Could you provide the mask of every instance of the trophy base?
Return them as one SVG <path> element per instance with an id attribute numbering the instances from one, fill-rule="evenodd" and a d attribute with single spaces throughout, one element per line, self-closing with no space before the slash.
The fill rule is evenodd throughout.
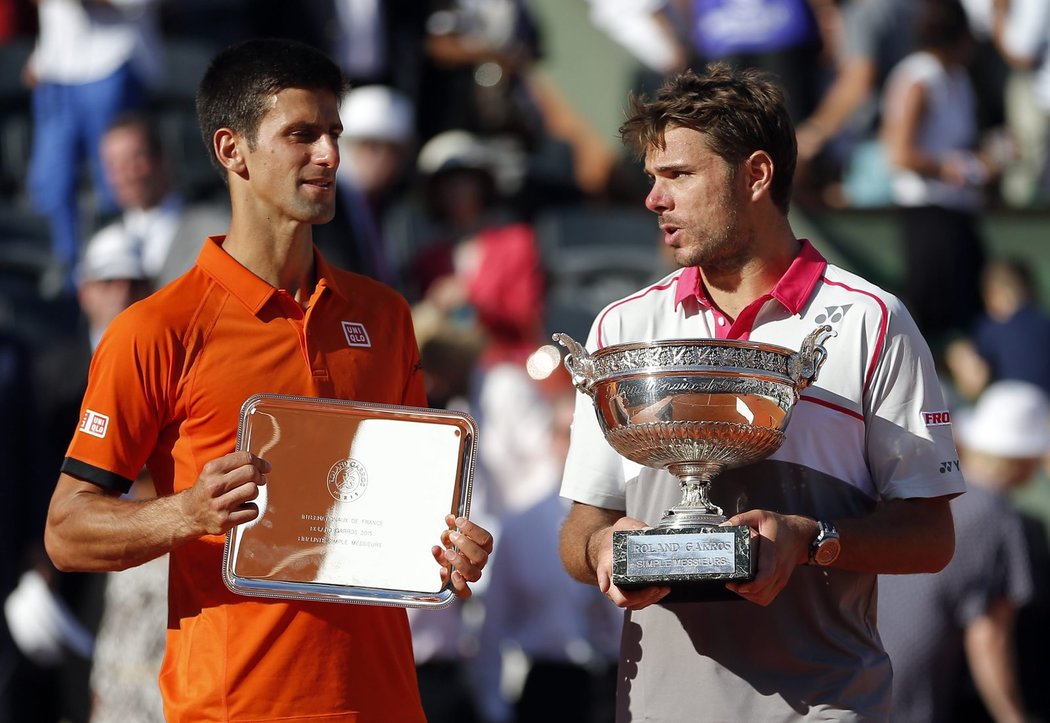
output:
<path id="1" fill-rule="evenodd" d="M 634 531 L 617 531 L 613 533 L 613 584 L 625 589 L 657 585 L 672 586 L 672 591 L 662 602 L 666 603 L 742 599 L 724 587 L 726 582 L 741 582 L 753 579 L 757 562 L 757 538 L 751 539 L 751 528 L 745 525 L 722 527 L 711 524 L 688 527 L 660 527 Z"/>

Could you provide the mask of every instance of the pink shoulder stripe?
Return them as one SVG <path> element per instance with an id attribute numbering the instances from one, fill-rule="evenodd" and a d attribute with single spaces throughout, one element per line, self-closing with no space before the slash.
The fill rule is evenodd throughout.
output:
<path id="1" fill-rule="evenodd" d="M 813 403 L 843 414 L 854 417 L 863 422 L 864 418 L 862 414 L 849 409 L 840 405 L 807 395 L 803 395 L 798 399 L 801 401 Z"/>
<path id="2" fill-rule="evenodd" d="M 604 343 L 602 331 L 602 325 L 606 316 L 614 309 L 628 303 L 642 298 L 652 292 L 667 290 L 677 283 L 681 275 L 681 272 L 662 284 L 655 284 L 640 291 L 633 295 L 620 300 L 610 305 L 601 315 L 598 320 L 597 329 L 597 348 L 604 348 Z"/>
<path id="3" fill-rule="evenodd" d="M 888 324 L 888 310 L 883 300 L 871 292 L 854 288 L 840 282 L 830 281 L 825 275 L 824 280 L 826 284 L 839 287 L 851 292 L 861 294 L 869 297 L 877 303 L 881 311 L 881 317 L 878 335 L 864 383 L 865 392 L 867 391 L 873 377 L 876 365 L 881 355 L 886 339 Z"/>

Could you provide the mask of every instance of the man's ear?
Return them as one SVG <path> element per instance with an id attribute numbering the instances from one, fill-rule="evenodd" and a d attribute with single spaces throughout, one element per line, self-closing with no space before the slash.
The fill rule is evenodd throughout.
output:
<path id="1" fill-rule="evenodd" d="M 746 174 L 747 184 L 753 200 L 757 200 L 760 194 L 768 194 L 772 183 L 774 172 L 774 163 L 770 155 L 765 150 L 754 151 L 744 164 L 744 173 Z"/>
<path id="2" fill-rule="evenodd" d="M 229 128 L 219 128 L 213 136 L 213 150 L 220 164 L 228 171 L 240 175 L 244 175 L 247 169 L 245 163 L 242 145 L 244 141 L 239 135 Z"/>

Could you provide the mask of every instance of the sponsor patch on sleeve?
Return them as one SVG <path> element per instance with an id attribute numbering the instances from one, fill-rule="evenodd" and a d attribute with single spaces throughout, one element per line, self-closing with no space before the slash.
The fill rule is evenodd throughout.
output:
<path id="1" fill-rule="evenodd" d="M 110 419 L 109 417 L 91 410 L 86 410 L 79 426 L 79 431 L 100 438 L 105 438 L 107 432 Z"/>
<path id="2" fill-rule="evenodd" d="M 934 426 L 946 426 L 951 424 L 951 415 L 949 411 L 945 410 L 946 411 L 922 412 L 923 421 L 927 427 Z"/>

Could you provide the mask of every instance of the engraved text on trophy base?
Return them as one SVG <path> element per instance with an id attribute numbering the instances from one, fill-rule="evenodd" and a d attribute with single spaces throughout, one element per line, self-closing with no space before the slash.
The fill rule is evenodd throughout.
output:
<path id="1" fill-rule="evenodd" d="M 625 588 L 686 582 L 721 582 L 747 580 L 753 577 L 757 553 L 748 526 L 711 527 L 671 529 L 657 528 L 633 531 L 616 531 L 613 536 L 613 584 Z"/>

